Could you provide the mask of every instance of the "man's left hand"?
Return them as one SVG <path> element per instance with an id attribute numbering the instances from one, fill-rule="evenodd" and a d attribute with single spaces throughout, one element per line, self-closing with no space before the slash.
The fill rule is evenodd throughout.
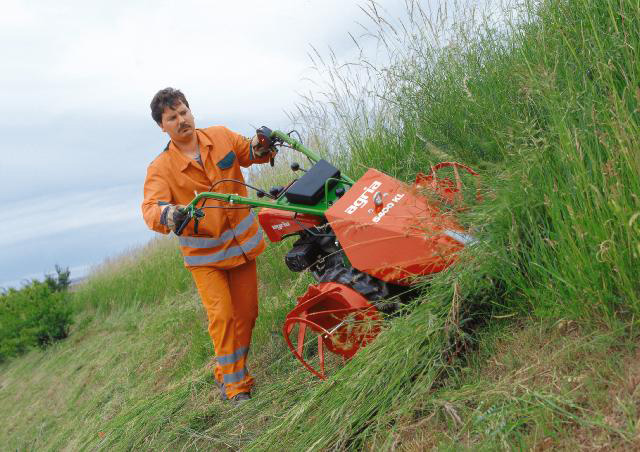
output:
<path id="1" fill-rule="evenodd" d="M 165 225 L 171 230 L 175 232 L 180 227 L 187 217 L 187 211 L 185 206 L 181 205 L 169 205 L 164 208 L 161 217 L 160 222 Z"/>
<path id="2" fill-rule="evenodd" d="M 251 145 L 253 149 L 254 154 L 258 157 L 263 157 L 269 153 L 273 153 L 274 154 L 278 151 L 273 147 L 262 147 L 257 136 L 255 134 L 251 140 Z"/>

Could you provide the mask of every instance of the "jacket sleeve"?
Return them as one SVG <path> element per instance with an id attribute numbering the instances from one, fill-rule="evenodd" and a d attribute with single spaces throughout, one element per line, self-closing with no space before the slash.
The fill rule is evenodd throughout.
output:
<path id="1" fill-rule="evenodd" d="M 172 199 L 170 190 L 167 183 L 152 163 L 148 168 L 144 186 L 144 199 L 142 205 L 142 212 L 145 222 L 149 228 L 160 233 L 167 234 L 171 231 L 161 220 L 162 214 L 166 207 L 171 204 Z"/>
<path id="2" fill-rule="evenodd" d="M 240 166 L 244 167 L 248 167 L 254 164 L 268 163 L 270 158 L 269 154 L 262 157 L 256 156 L 251 145 L 251 140 L 224 127 L 225 132 L 228 136 L 231 142 L 238 159 Z"/>

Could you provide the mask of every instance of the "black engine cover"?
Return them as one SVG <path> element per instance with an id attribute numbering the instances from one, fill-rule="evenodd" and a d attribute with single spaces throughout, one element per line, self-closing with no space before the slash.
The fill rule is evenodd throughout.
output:
<path id="1" fill-rule="evenodd" d="M 328 162 L 321 159 L 288 189 L 285 195 L 289 202 L 307 205 L 316 205 L 324 195 L 325 182 L 331 178 L 328 183 L 328 188 L 330 189 L 335 186 L 340 175 L 340 171 Z"/>
<path id="2" fill-rule="evenodd" d="M 320 251 L 318 247 L 313 243 L 301 243 L 298 241 L 290 251 L 285 256 L 285 262 L 287 266 L 291 271 L 298 272 L 304 271 L 316 262 Z"/>

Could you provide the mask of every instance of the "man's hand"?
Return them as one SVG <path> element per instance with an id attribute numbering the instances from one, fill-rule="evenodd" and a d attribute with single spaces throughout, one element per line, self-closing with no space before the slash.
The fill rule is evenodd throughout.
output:
<path id="1" fill-rule="evenodd" d="M 186 208 L 182 205 L 169 205 L 164 208 L 161 214 L 160 223 L 165 225 L 174 232 L 177 230 L 187 217 Z"/>
<path id="2" fill-rule="evenodd" d="M 258 138 L 255 134 L 251 140 L 251 145 L 255 156 L 259 157 L 263 157 L 269 153 L 270 152 L 274 152 L 276 148 L 272 147 L 262 147 Z"/>

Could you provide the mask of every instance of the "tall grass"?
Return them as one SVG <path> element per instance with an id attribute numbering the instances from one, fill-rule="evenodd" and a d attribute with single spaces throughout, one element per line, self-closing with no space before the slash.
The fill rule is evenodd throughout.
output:
<path id="1" fill-rule="evenodd" d="M 164 299 L 173 297 L 194 287 L 191 276 L 184 266 L 183 261 L 175 240 L 168 238 L 157 238 L 144 247 L 105 262 L 93 272 L 74 294 L 75 303 L 83 310 L 91 310 L 100 314 L 107 314 L 114 309 L 127 309 L 134 310 L 148 304 L 158 303 Z"/>
<path id="2" fill-rule="evenodd" d="M 371 2 L 367 12 L 375 22 L 368 35 L 376 37 L 392 56 L 390 64 L 376 69 L 364 58 L 359 67 L 373 80 L 357 91 L 351 90 L 353 65 L 320 65 L 319 70 L 331 73 L 321 108 L 311 99 L 299 108 L 295 119 L 309 128 L 306 132 L 315 137 L 331 126 L 341 135 L 332 142 L 355 173 L 371 165 L 406 179 L 438 160 L 459 160 L 481 169 L 491 196 L 476 221 L 499 258 L 500 278 L 518 295 L 513 299 L 526 310 L 534 310 L 540 315 L 598 319 L 638 313 L 638 281 L 635 275 L 640 257 L 638 243 L 640 200 L 638 115 L 640 98 L 639 19 L 640 5 L 634 1 L 567 0 L 503 4 L 482 10 L 468 8 L 425 10 L 419 2 L 407 1 L 408 19 L 396 24 Z"/>
<path id="3" fill-rule="evenodd" d="M 456 13 L 440 9 L 431 14 L 417 2 L 407 2 L 409 18 L 399 26 L 384 18 L 374 2 L 367 10 L 376 27 L 372 33 L 390 50 L 391 62 L 383 71 L 362 60 L 360 67 L 373 78 L 371 100 L 361 99 L 364 90 L 350 91 L 353 81 L 340 65 L 321 66 L 331 74 L 323 106 L 316 107 L 312 99 L 299 109 L 298 120 L 309 127 L 310 135 L 318 135 L 330 125 L 341 134 L 332 144 L 350 149 L 346 163 L 355 172 L 372 165 L 403 178 L 439 160 L 457 160 L 482 168 L 487 189 L 486 202 L 469 216 L 482 243 L 465 263 L 433 280 L 420 305 L 407 317 L 395 320 L 390 329 L 326 384 L 310 392 L 297 407 L 253 444 L 254 449 L 297 449 L 360 448 L 372 442 L 392 448 L 394 421 L 415 409 L 414 399 L 427 396 L 447 373 L 453 357 L 450 349 L 465 333 L 453 325 L 491 317 L 491 313 L 529 315 L 576 320 L 587 327 L 622 324 L 633 328 L 640 308 L 638 271 L 640 196 L 638 124 L 640 99 L 640 2 L 629 0 L 567 0 L 507 5 L 511 10 L 462 10 Z M 569 412 L 558 407 L 556 415 L 565 418 Z M 461 305 L 460 316 L 451 315 Z"/>

